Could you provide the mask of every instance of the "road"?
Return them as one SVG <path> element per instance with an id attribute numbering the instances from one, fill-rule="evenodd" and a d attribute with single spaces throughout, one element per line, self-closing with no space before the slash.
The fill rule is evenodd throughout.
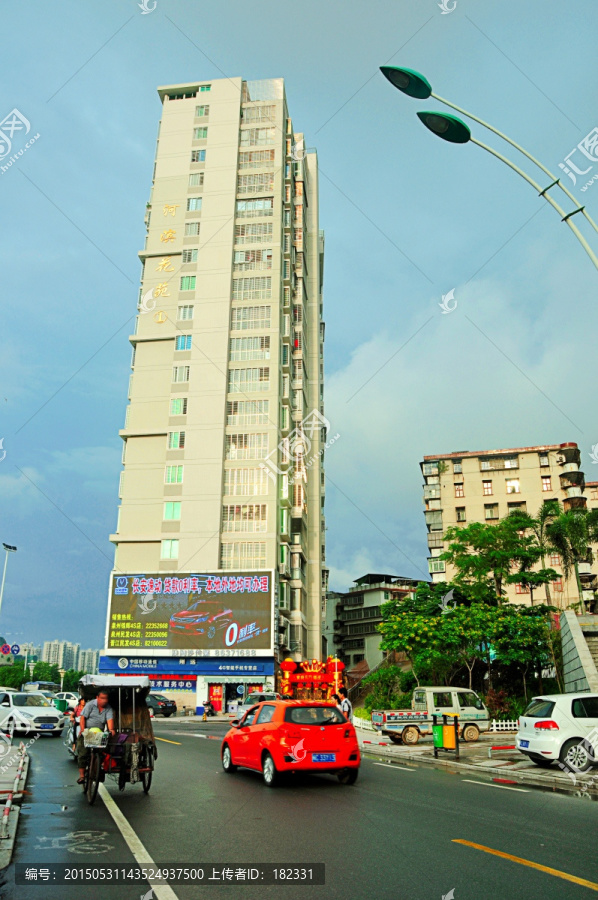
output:
<path id="1" fill-rule="evenodd" d="M 146 796 L 139 785 L 129 786 L 121 794 L 110 780 L 105 785 L 130 826 L 129 842 L 137 854 L 144 850 L 158 864 L 326 863 L 326 886 L 246 886 L 247 893 L 266 897 L 365 900 L 378 899 L 440 900 L 454 890 L 454 900 L 528 900 L 539 897 L 557 900 L 590 896 L 598 890 L 598 858 L 594 848 L 598 805 L 569 796 L 498 786 L 481 777 L 408 764 L 389 764 L 372 756 L 364 760 L 356 786 L 343 786 L 330 776 L 308 776 L 272 790 L 265 787 L 259 774 L 241 770 L 233 775 L 224 775 L 219 757 L 222 724 L 183 724 L 155 722 L 159 756 L 150 795 Z M 32 747 L 32 765 L 13 863 L 5 872 L 0 896 L 28 900 L 75 896 L 98 900 L 141 897 L 149 890 L 147 884 L 116 886 L 103 882 L 82 888 L 33 884 L 14 887 L 14 864 L 68 863 L 74 865 L 135 864 L 135 857 L 101 798 L 90 808 L 76 783 L 76 768 L 60 742 L 45 737 Z M 208 887 L 173 885 L 170 899 L 191 900 L 201 893 L 214 898 L 237 896 L 242 888 L 213 884 Z M 593 888 L 456 841 L 461 839 L 595 884 Z"/>

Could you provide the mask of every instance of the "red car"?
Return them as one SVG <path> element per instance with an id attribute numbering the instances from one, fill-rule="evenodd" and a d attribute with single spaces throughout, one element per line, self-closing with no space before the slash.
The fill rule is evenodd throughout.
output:
<path id="1" fill-rule="evenodd" d="M 270 787 L 275 786 L 283 773 L 298 772 L 316 772 L 335 773 L 342 784 L 354 784 L 357 779 L 360 763 L 360 754 L 355 730 L 335 705 L 321 701 L 277 701 L 264 701 L 249 709 L 240 720 L 234 720 L 222 743 L 221 750 L 222 765 L 226 773 L 234 773 L 239 766 L 262 772 L 265 784 Z"/>
<path id="2" fill-rule="evenodd" d="M 197 601 L 188 608 L 174 614 L 169 621 L 169 631 L 173 633 L 182 633 L 199 635 L 207 634 L 208 639 L 212 639 L 216 636 L 216 632 L 227 628 L 232 619 L 232 610 L 224 606 L 220 601 Z"/>

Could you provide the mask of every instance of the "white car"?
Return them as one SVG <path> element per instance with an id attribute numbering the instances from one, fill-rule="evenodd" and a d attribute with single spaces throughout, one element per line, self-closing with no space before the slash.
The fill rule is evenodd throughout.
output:
<path id="1" fill-rule="evenodd" d="M 43 733 L 49 733 L 55 736 L 60 736 L 66 720 L 65 716 L 40 692 L 22 692 L 2 691 L 0 695 L 0 729 L 7 731 L 12 730 L 26 734 Z"/>
<path id="2" fill-rule="evenodd" d="M 76 693 L 70 692 L 60 692 L 56 694 L 57 699 L 67 700 L 68 710 L 75 710 L 80 698 Z"/>
<path id="3" fill-rule="evenodd" d="M 598 765 L 598 693 L 571 693 L 558 695 L 549 695 L 534 697 L 518 721 L 518 732 L 516 736 L 516 747 L 538 766 L 547 767 L 557 760 L 568 770 L 584 772 L 593 765 Z"/>

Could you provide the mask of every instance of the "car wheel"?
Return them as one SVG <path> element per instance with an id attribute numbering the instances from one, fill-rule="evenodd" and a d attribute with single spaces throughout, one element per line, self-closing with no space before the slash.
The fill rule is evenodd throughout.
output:
<path id="1" fill-rule="evenodd" d="M 170 712 L 164 712 L 163 715 L 166 718 L 170 717 L 173 714 Z"/>
<path id="2" fill-rule="evenodd" d="M 414 745 L 418 743 L 419 737 L 419 732 L 417 728 L 413 726 L 407 726 L 403 731 L 401 736 L 403 744 L 410 745 Z"/>
<path id="3" fill-rule="evenodd" d="M 468 725 L 463 728 L 462 735 L 462 740 L 465 742 L 474 742 L 478 740 L 480 732 L 476 725 Z"/>
<path id="4" fill-rule="evenodd" d="M 397 744 L 401 744 L 402 742 L 400 735 L 394 734 L 387 735 L 390 739 L 392 743 Z"/>
<path id="5" fill-rule="evenodd" d="M 54 731 L 50 733 L 52 737 L 61 737 L 62 735 L 62 731 Z"/>
<path id="6" fill-rule="evenodd" d="M 356 782 L 358 775 L 358 768 L 352 768 L 350 769 L 345 769 L 337 773 L 337 777 L 340 783 L 344 785 L 352 785 Z"/>
<path id="7" fill-rule="evenodd" d="M 235 772 L 237 768 L 232 762 L 232 758 L 230 749 L 227 744 L 223 747 L 222 754 L 222 765 L 224 770 L 226 774 L 231 774 Z"/>
<path id="8" fill-rule="evenodd" d="M 565 743 L 561 749 L 559 756 L 560 761 L 568 770 L 576 772 L 586 772 L 592 765 L 594 758 L 592 748 L 589 742 L 585 740 L 571 739 Z"/>
<path id="9" fill-rule="evenodd" d="M 263 758 L 262 768 L 264 784 L 269 787 L 275 787 L 279 780 L 279 774 L 276 769 L 272 756 L 268 753 L 266 753 Z"/>

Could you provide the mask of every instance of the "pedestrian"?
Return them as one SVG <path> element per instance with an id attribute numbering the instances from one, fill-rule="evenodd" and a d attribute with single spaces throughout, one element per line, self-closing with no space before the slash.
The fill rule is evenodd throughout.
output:
<path id="1" fill-rule="evenodd" d="M 348 693 L 346 687 L 342 687 L 338 690 L 341 697 L 340 709 L 342 713 L 349 722 L 352 722 L 353 714 L 352 704 L 348 697 Z"/>
<path id="2" fill-rule="evenodd" d="M 73 745 L 73 752 L 76 752 L 76 744 L 78 733 L 79 719 L 85 705 L 85 700 L 81 696 L 75 708 L 70 715 L 72 723 Z"/>
<path id="3" fill-rule="evenodd" d="M 331 700 L 335 703 L 337 708 L 341 711 L 341 700 L 338 694 L 334 693 L 331 697 Z"/>

